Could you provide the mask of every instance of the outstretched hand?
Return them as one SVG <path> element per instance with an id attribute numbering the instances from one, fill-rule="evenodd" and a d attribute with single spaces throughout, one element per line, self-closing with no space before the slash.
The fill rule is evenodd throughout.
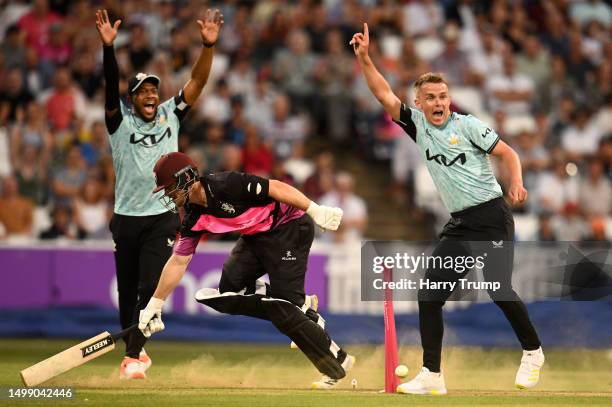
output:
<path id="1" fill-rule="evenodd" d="M 209 47 L 214 45 L 218 38 L 220 30 L 224 22 L 223 20 L 223 16 L 219 10 L 217 9 L 213 11 L 208 9 L 205 16 L 204 20 L 197 20 L 197 24 L 199 25 L 202 39 L 204 45 Z"/>
<path id="2" fill-rule="evenodd" d="M 104 45 L 108 46 L 112 45 L 117 35 L 118 29 L 121 23 L 121 20 L 118 20 L 111 26 L 107 11 L 108 10 L 96 10 L 96 25 L 101 39 Z"/>
<path id="3" fill-rule="evenodd" d="M 348 45 L 352 45 L 354 52 L 357 57 L 364 57 L 368 55 L 369 43 L 369 32 L 367 23 L 363 23 L 363 33 L 355 33 Z"/>

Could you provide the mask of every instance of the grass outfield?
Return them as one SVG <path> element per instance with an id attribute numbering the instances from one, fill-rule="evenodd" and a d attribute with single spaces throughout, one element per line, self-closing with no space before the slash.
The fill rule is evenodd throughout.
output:
<path id="1" fill-rule="evenodd" d="M 300 352 L 290 350 L 289 346 L 168 342 L 152 342 L 146 347 L 154 362 L 145 381 L 124 381 L 117 379 L 121 352 L 114 351 L 46 383 L 48 387 L 73 387 L 76 391 L 75 400 L 59 403 L 76 406 L 235 406 L 244 407 L 300 406 L 309 407 L 330 406 L 339 407 L 447 405 L 523 405 L 545 405 L 566 406 L 589 405 L 612 405 L 612 350 L 546 350 L 547 360 L 538 390 L 520 391 L 513 389 L 514 374 L 520 358 L 520 351 L 503 349 L 450 348 L 445 351 L 443 363 L 449 395 L 437 397 L 376 394 L 383 386 L 383 370 L 384 352 L 381 347 L 365 346 L 351 346 L 348 350 L 357 356 L 357 365 L 337 391 L 308 391 L 310 382 L 320 376 Z M 18 371 L 78 342 L 79 341 L 27 340 L 0 340 L 0 387 L 21 386 Z M 420 349 L 401 347 L 399 360 L 410 367 L 412 377 L 419 366 Z M 3 401 L 0 405 L 57 405 L 57 401 Z M 351 388 L 350 382 L 354 377 L 358 382 L 356 390 Z"/>

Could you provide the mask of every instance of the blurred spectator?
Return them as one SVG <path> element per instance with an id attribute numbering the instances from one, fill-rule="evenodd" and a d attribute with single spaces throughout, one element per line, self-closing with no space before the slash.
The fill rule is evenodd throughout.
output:
<path id="1" fill-rule="evenodd" d="M 70 71 L 67 67 L 61 67 L 57 69 L 54 78 L 54 87 L 52 91 L 42 99 L 46 102 L 47 119 L 54 130 L 63 130 L 67 129 L 73 124 L 73 120 L 83 108 L 85 103 L 83 95 L 73 86 Z"/>
<path id="2" fill-rule="evenodd" d="M 606 96 L 605 103 L 599 110 L 595 115 L 594 119 L 593 119 L 595 127 L 599 130 L 602 135 L 612 134 L 612 92 Z"/>
<path id="3" fill-rule="evenodd" d="M 52 222 L 50 227 L 40 233 L 39 238 L 47 240 L 54 239 L 66 239 L 70 240 L 75 239 L 79 239 L 83 237 L 73 220 L 72 211 L 69 206 L 63 205 L 56 205 L 53 209 L 51 213 Z"/>
<path id="4" fill-rule="evenodd" d="M 134 24 L 131 28 L 131 33 L 129 45 L 129 52 L 130 62 L 134 71 L 139 72 L 145 70 L 145 67 L 153 57 L 153 53 L 150 46 L 148 36 L 144 28 L 141 24 Z"/>
<path id="5" fill-rule="evenodd" d="M 254 90 L 256 79 L 256 75 L 252 68 L 247 55 L 239 54 L 236 58 L 230 71 L 227 76 L 228 89 L 232 95 L 238 95 L 245 96 L 252 93 Z"/>
<path id="6" fill-rule="evenodd" d="M 599 216 L 591 219 L 588 226 L 588 230 L 586 235 L 583 240 L 587 241 L 598 242 L 609 242 L 606 232 L 606 222 L 604 217 Z"/>
<path id="7" fill-rule="evenodd" d="M 288 48 L 279 50 L 274 56 L 274 74 L 283 89 L 287 93 L 298 109 L 313 110 L 317 107 L 314 99 L 316 92 L 314 77 L 315 69 L 317 62 L 317 57 L 310 51 L 310 41 L 307 35 L 303 30 L 295 29 L 288 35 Z"/>
<path id="8" fill-rule="evenodd" d="M 564 207 L 560 215 L 556 221 L 556 231 L 555 233 L 559 241 L 574 242 L 581 241 L 588 233 L 587 226 L 580 214 L 579 207 L 574 203 L 567 203 Z"/>
<path id="9" fill-rule="evenodd" d="M 102 73 L 96 63 L 95 55 L 91 52 L 80 52 L 74 59 L 72 70 L 72 75 L 75 82 L 80 88 L 87 98 L 92 99 L 101 88 L 102 86 Z"/>
<path id="10" fill-rule="evenodd" d="M 487 92 L 489 96 L 489 102 L 491 110 L 502 110 L 510 116 L 527 115 L 530 111 L 535 88 L 535 84 L 533 79 L 525 75 L 516 72 L 515 67 L 514 57 L 509 51 L 505 51 L 503 55 L 503 74 L 492 76 L 488 78 L 486 85 Z"/>
<path id="11" fill-rule="evenodd" d="M 19 119 L 11 129 L 11 147 L 14 158 L 20 157 L 19 151 L 22 147 L 31 146 L 44 152 L 50 152 L 53 144 L 52 135 L 47 125 L 43 108 L 36 102 L 32 101 L 27 106 L 25 110 L 25 114 L 21 114 Z"/>
<path id="12" fill-rule="evenodd" d="M 245 137 L 246 127 L 248 124 L 245 114 L 243 98 L 239 95 L 236 95 L 231 98 L 231 118 L 226 125 L 226 138 L 229 142 L 241 145 L 245 144 Z"/>
<path id="13" fill-rule="evenodd" d="M 585 1 L 575 1 L 570 3 L 569 10 L 571 18 L 581 26 L 593 20 L 597 21 L 604 25 L 604 27 L 609 28 L 612 26 L 612 10 L 610 5 L 600 0 L 587 0 Z"/>
<path id="14" fill-rule="evenodd" d="M 302 192 L 311 200 L 318 201 L 321 197 L 332 189 L 334 184 L 335 174 L 334 157 L 331 151 L 323 151 L 317 155 L 315 161 L 315 170 L 305 181 L 302 188 Z"/>
<path id="15" fill-rule="evenodd" d="M 557 241 L 557 239 L 554 227 L 551 213 L 547 212 L 542 212 L 538 218 L 538 225 L 537 240 L 542 241 Z"/>
<path id="16" fill-rule="evenodd" d="M 569 42 L 569 53 L 567 62 L 568 72 L 569 76 L 575 81 L 577 85 L 581 87 L 586 85 L 588 76 L 592 74 L 593 66 L 591 62 L 586 57 L 582 45 L 582 37 L 579 31 L 574 31 L 570 33 Z"/>
<path id="17" fill-rule="evenodd" d="M 229 144 L 225 144 L 222 149 L 222 156 L 221 171 L 230 171 L 243 172 L 242 154 L 242 150 L 237 145 Z"/>
<path id="18" fill-rule="evenodd" d="M 25 64 L 24 77 L 27 88 L 34 94 L 38 94 L 46 85 L 45 78 L 43 77 L 41 69 L 37 52 L 34 48 L 27 48 L 25 56 Z"/>
<path id="19" fill-rule="evenodd" d="M 575 111 L 572 117 L 571 125 L 564 129 L 561 134 L 561 144 L 570 159 L 580 160 L 582 156 L 594 154 L 597 150 L 601 136 L 591 120 L 591 112 L 586 108 L 580 108 Z"/>
<path id="20" fill-rule="evenodd" d="M 365 202 L 363 199 L 354 194 L 354 179 L 348 172 L 341 172 L 336 175 L 335 182 L 335 188 L 321 197 L 319 203 L 326 206 L 339 207 L 344 211 L 342 222 L 337 232 L 332 234 L 331 238 L 338 242 L 359 241 L 362 239 L 367 223 L 367 210 Z"/>
<path id="21" fill-rule="evenodd" d="M 63 65 L 69 62 L 73 51 L 68 34 L 68 27 L 63 26 L 59 21 L 51 25 L 49 41 L 39 48 L 39 56 L 42 62 L 54 66 Z M 54 69 L 50 68 L 51 72 Z"/>
<path id="22" fill-rule="evenodd" d="M 96 121 L 92 123 L 90 131 L 86 132 L 85 139 L 80 139 L 80 146 L 81 154 L 86 163 L 90 168 L 96 165 L 102 156 L 110 155 L 111 151 L 105 124 L 101 121 Z"/>
<path id="23" fill-rule="evenodd" d="M 80 149 L 78 145 L 73 145 L 68 148 L 63 165 L 54 172 L 52 188 L 53 196 L 53 201 L 55 205 L 72 205 L 75 199 L 78 195 L 87 177 L 85 170 L 84 161 L 81 155 Z"/>
<path id="24" fill-rule="evenodd" d="M 538 94 L 547 88 L 550 75 L 550 60 L 547 52 L 543 49 L 539 40 L 535 35 L 528 35 L 523 42 L 523 51 L 516 57 L 516 71 L 520 74 L 526 75 L 534 81 Z"/>
<path id="25" fill-rule="evenodd" d="M 19 114 L 23 117 L 25 106 L 34 99 L 33 96 L 28 89 L 23 77 L 22 71 L 18 68 L 13 68 L 8 71 L 6 78 L 5 90 L 0 95 L 0 125 L 14 122 Z"/>
<path id="26" fill-rule="evenodd" d="M 567 204 L 575 204 L 578 202 L 579 186 L 577 177 L 568 175 L 565 161 L 557 160 L 552 164 L 552 172 L 546 172 L 541 174 L 536 185 L 535 192 L 536 207 L 554 213 L 559 213 L 565 208 Z"/>
<path id="27" fill-rule="evenodd" d="M 74 220 L 79 230 L 79 234 L 84 237 L 91 238 L 109 237 L 107 232 L 110 219 L 109 204 L 105 200 L 98 181 L 94 178 L 90 178 L 85 181 L 80 190 L 79 194 L 74 201 Z"/>
<path id="28" fill-rule="evenodd" d="M 16 236 L 26 237 L 30 235 L 32 228 L 33 210 L 34 206 L 31 200 L 20 195 L 18 191 L 18 185 L 16 180 L 12 177 L 5 177 L 2 183 L 0 206 L 0 238 Z"/>
<path id="29" fill-rule="evenodd" d="M 400 57 L 398 61 L 399 79 L 400 83 L 412 83 L 422 74 L 428 71 L 429 67 L 426 61 L 424 60 L 417 54 L 414 41 L 411 38 L 407 37 L 403 39 Z M 475 66 L 471 67 L 476 70 Z"/>
<path id="30" fill-rule="evenodd" d="M 206 165 L 205 173 L 212 173 L 220 171 L 223 159 L 222 152 L 224 136 L 223 127 L 218 123 L 213 122 L 206 131 L 206 143 L 200 147 L 203 154 L 203 160 Z"/>
<path id="31" fill-rule="evenodd" d="M 432 35 L 436 35 L 436 30 L 442 26 L 444 22 L 444 15 L 443 10 L 438 1 L 432 0 L 417 0 L 406 3 L 403 7 L 403 25 L 405 33 L 411 36 Z"/>
<path id="32" fill-rule="evenodd" d="M 34 48 L 40 53 L 49 42 L 51 26 L 55 23 L 61 23 L 62 19 L 60 15 L 50 10 L 48 0 L 34 0 L 31 11 L 22 16 L 19 21 L 19 26 L 21 30 L 25 32 L 25 38 L 27 45 Z"/>
<path id="33" fill-rule="evenodd" d="M 229 88 L 226 81 L 224 79 L 220 79 L 216 84 L 214 92 L 201 99 L 200 108 L 200 112 L 204 118 L 210 121 L 215 121 L 223 124 L 230 120 L 232 111 L 231 110 L 231 96 Z"/>
<path id="34" fill-rule="evenodd" d="M 503 61 L 502 56 L 503 42 L 490 27 L 485 27 L 480 31 L 481 49 L 470 57 L 471 65 L 472 70 L 482 77 L 491 76 L 498 76 L 503 74 Z"/>
<path id="35" fill-rule="evenodd" d="M 25 66 L 25 48 L 23 40 L 23 37 L 18 25 L 11 25 L 6 29 L 4 41 L 0 46 L 0 52 L 4 57 L 4 62 L 7 68 L 18 68 L 23 69 Z"/>
<path id="36" fill-rule="evenodd" d="M 438 56 L 431 61 L 431 70 L 438 72 L 443 72 L 450 84 L 454 86 L 461 86 L 473 84 L 477 83 L 477 76 L 473 71 L 467 54 L 459 48 L 459 43 L 460 29 L 453 23 L 446 26 L 443 32 L 444 38 L 444 51 Z"/>
<path id="37" fill-rule="evenodd" d="M 596 158 L 593 157 L 587 160 L 587 175 L 582 181 L 580 185 L 579 202 L 580 208 L 586 216 L 604 216 L 612 214 L 612 187 L 608 178 L 604 175 L 602 162 Z"/>
<path id="38" fill-rule="evenodd" d="M 248 124 L 245 128 L 245 142 L 242 151 L 242 161 L 245 172 L 268 178 L 272 170 L 274 158 L 270 150 L 262 141 L 258 133 L 258 130 L 256 126 L 252 124 Z"/>
<path id="39" fill-rule="evenodd" d="M 25 144 L 18 154 L 19 159 L 15 164 L 14 175 L 18 185 L 19 193 L 24 197 L 30 200 L 36 205 L 45 205 L 48 197 L 47 176 L 47 167 L 48 159 L 35 146 L 31 145 Z"/>
<path id="40" fill-rule="evenodd" d="M 334 141 L 344 141 L 349 137 L 351 108 L 351 89 L 353 65 L 352 58 L 345 52 L 346 47 L 343 41 L 342 35 L 339 30 L 333 30 L 328 33 L 326 37 L 326 53 L 321 59 L 317 68 L 317 75 L 322 86 L 322 92 L 324 97 L 325 111 L 326 134 Z"/>
<path id="41" fill-rule="evenodd" d="M 565 63 L 562 58 L 558 56 L 554 56 L 551 60 L 551 68 L 550 79 L 546 86 L 542 88 L 539 94 L 539 101 L 540 107 L 548 111 L 555 109 L 558 102 L 563 97 L 577 98 L 579 95 L 578 88 L 571 78 L 568 77 Z"/>
<path id="42" fill-rule="evenodd" d="M 265 71 L 260 71 L 257 76 L 254 91 L 246 95 L 245 104 L 245 115 L 248 120 L 261 128 L 267 123 L 272 121 L 274 100 L 276 99 L 276 93 L 272 88 L 269 78 L 269 74 Z"/>
<path id="43" fill-rule="evenodd" d="M 274 99 L 273 112 L 273 117 L 271 121 L 265 124 L 262 130 L 265 141 L 273 146 L 276 158 L 283 160 L 293 157 L 298 158 L 302 156 L 303 152 L 303 144 L 307 135 L 307 124 L 304 118 L 300 116 L 290 114 L 291 110 L 290 100 L 285 94 L 280 94 Z"/>

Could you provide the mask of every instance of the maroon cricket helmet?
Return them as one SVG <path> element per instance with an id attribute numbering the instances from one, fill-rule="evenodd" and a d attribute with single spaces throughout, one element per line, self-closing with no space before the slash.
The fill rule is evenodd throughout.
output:
<path id="1" fill-rule="evenodd" d="M 186 154 L 179 152 L 173 152 L 161 156 L 156 163 L 153 170 L 156 181 L 156 186 L 153 191 L 153 194 L 161 190 L 169 187 L 176 183 L 178 188 L 180 188 L 189 181 L 192 181 L 198 177 L 197 167 L 194 161 Z"/>

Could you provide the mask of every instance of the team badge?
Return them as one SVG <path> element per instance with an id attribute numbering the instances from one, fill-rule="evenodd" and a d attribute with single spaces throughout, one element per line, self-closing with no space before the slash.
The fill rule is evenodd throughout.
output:
<path id="1" fill-rule="evenodd" d="M 452 134 L 450 138 L 449 137 L 449 142 L 451 145 L 455 145 L 459 144 L 459 139 L 457 135 L 456 134 Z"/>
<path id="2" fill-rule="evenodd" d="M 236 212 L 234 207 L 230 204 L 224 202 L 221 206 L 221 209 L 228 213 L 233 214 Z"/>

